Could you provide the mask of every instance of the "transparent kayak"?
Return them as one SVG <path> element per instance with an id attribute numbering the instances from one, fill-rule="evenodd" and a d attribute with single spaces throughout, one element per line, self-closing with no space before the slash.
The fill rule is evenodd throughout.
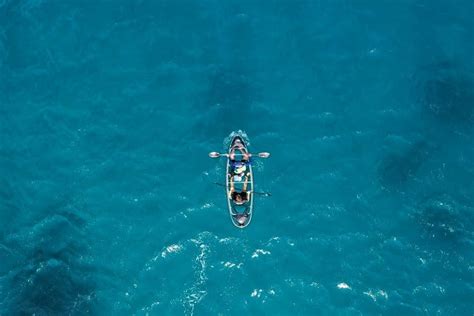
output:
<path id="1" fill-rule="evenodd" d="M 227 159 L 226 176 L 226 190 L 229 214 L 233 224 L 239 228 L 243 228 L 249 225 L 252 217 L 253 209 L 253 194 L 249 193 L 253 191 L 253 175 L 251 163 L 243 161 L 244 156 L 242 150 L 248 153 L 246 142 L 239 136 L 235 136 L 231 141 L 228 152 L 229 156 Z M 238 204 L 230 197 L 231 183 L 232 181 L 236 192 L 242 192 L 246 181 L 247 183 L 246 191 L 247 193 L 247 199 L 243 204 Z M 234 160 L 231 160 L 230 155 L 234 147 L 241 147 L 241 150 L 237 149 L 234 151 L 235 155 Z M 236 165 L 239 166 L 245 165 L 245 172 L 240 172 L 241 170 L 235 168 Z M 245 179 L 247 175 L 247 182 Z M 239 172 L 237 175 L 236 171 Z"/>

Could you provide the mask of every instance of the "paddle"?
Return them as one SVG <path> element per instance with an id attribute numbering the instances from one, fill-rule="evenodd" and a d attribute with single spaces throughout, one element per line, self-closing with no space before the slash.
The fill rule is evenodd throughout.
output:
<path id="1" fill-rule="evenodd" d="M 228 157 L 230 155 L 228 154 L 224 154 L 216 152 L 210 152 L 209 155 L 210 158 L 218 158 L 222 156 Z M 263 158 L 268 158 L 270 155 L 270 153 L 266 152 L 260 152 L 262 153 L 258 153 L 258 157 Z M 234 154 L 237 156 L 241 156 L 244 154 Z M 249 156 L 253 156 L 253 154 L 249 154 Z"/>
<path id="2" fill-rule="evenodd" d="M 259 192 L 251 191 L 251 193 L 264 196 L 268 197 L 273 195 L 269 192 Z M 216 182 L 212 182 L 215 184 L 223 187 L 226 187 L 226 185 Z"/>

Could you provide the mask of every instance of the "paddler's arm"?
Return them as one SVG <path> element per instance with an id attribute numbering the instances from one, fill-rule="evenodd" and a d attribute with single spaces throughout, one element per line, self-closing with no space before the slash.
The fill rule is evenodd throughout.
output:
<path id="1" fill-rule="evenodd" d="M 248 182 L 248 178 L 251 178 L 250 174 L 247 174 L 244 184 L 243 188 L 243 192 L 246 192 L 247 194 L 247 201 L 250 201 L 251 197 L 252 190 L 248 191 L 247 190 Z"/>
<path id="2" fill-rule="evenodd" d="M 249 160 L 252 155 L 251 152 L 250 154 L 244 146 L 241 151 L 242 151 L 243 157 L 244 160 L 249 161 Z"/>
<path id="3" fill-rule="evenodd" d="M 229 176 L 230 188 L 229 192 L 228 193 L 228 198 L 230 199 L 232 198 L 232 194 L 235 190 L 234 186 L 234 182 L 232 176 L 228 175 Z"/>
<path id="4" fill-rule="evenodd" d="M 245 177 L 245 181 L 243 186 L 243 190 L 241 191 L 245 192 L 247 191 L 248 181 L 250 177 L 250 175 L 248 172 Z"/>

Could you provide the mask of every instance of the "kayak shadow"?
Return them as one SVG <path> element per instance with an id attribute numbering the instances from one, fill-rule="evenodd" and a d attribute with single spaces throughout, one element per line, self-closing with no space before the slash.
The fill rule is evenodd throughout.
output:
<path id="1" fill-rule="evenodd" d="M 205 102 L 207 104 L 214 105 L 218 104 L 229 107 L 234 107 L 245 112 L 249 111 L 250 104 L 259 98 L 259 94 L 248 73 L 243 72 L 230 69 L 218 68 L 211 73 L 208 79 L 208 89 Z"/>
<path id="2" fill-rule="evenodd" d="M 474 102 L 473 85 L 466 78 L 458 77 L 446 77 L 442 78 L 436 78 L 428 80 L 424 85 L 424 93 L 425 93 L 423 105 L 426 111 L 437 120 L 446 124 L 465 125 L 471 123 L 473 119 L 474 109 Z"/>
<path id="3" fill-rule="evenodd" d="M 417 83 L 415 87 L 418 92 L 418 102 L 420 106 L 422 116 L 427 119 L 436 124 L 436 128 L 441 127 L 443 133 L 465 128 L 471 127 L 474 120 L 474 80 L 467 73 L 462 66 L 445 60 L 420 68 L 417 74 Z"/>
<path id="4" fill-rule="evenodd" d="M 414 77 L 414 97 L 417 107 L 414 113 L 417 123 L 412 129 L 423 139 L 407 146 L 390 146 L 390 150 L 381 161 L 377 168 L 379 182 L 388 190 L 398 190 L 411 179 L 415 177 L 418 171 L 426 161 L 433 157 L 433 151 L 441 154 L 447 152 L 448 146 L 457 151 L 464 150 L 465 139 L 462 135 L 471 130 L 474 122 L 474 80 L 463 70 L 461 66 L 449 60 L 439 60 L 441 61 L 424 66 L 420 66 Z"/>
<path id="5" fill-rule="evenodd" d="M 88 245 L 84 242 L 82 229 L 86 224 L 85 220 L 78 215 L 68 211 L 60 211 L 40 219 L 31 227 L 26 228 L 18 233 L 6 238 L 12 249 L 17 249 L 18 263 L 12 271 L 8 280 L 11 298 L 7 307 L 11 314 L 78 314 L 90 312 L 93 308 L 95 284 L 92 280 L 91 267 L 86 262 Z"/>
<path id="6" fill-rule="evenodd" d="M 398 189 L 414 176 L 422 165 L 430 156 L 434 147 L 424 140 L 420 140 L 405 148 L 387 154 L 382 160 L 377 169 L 379 181 L 386 189 Z"/>
<path id="7" fill-rule="evenodd" d="M 259 105 L 262 100 L 260 89 L 250 74 L 241 71 L 220 67 L 213 70 L 208 77 L 208 85 L 206 90 L 197 102 L 196 106 L 199 111 L 198 119 L 195 125 L 194 130 L 198 133 L 203 133 L 206 135 L 227 135 L 229 131 L 242 129 L 250 133 L 255 130 L 263 128 L 261 124 L 265 124 L 265 120 L 259 121 L 257 125 L 254 119 L 268 116 L 268 111 Z"/>
<path id="8" fill-rule="evenodd" d="M 459 201 L 452 198 L 446 194 L 439 194 L 439 195 L 431 197 L 424 201 L 417 207 L 417 211 L 412 215 L 420 230 L 419 238 L 427 243 L 425 244 L 430 247 L 441 247 L 451 251 L 460 251 L 463 249 L 468 249 L 469 244 L 472 244 L 473 240 L 472 231 L 474 227 L 474 218 L 472 214 L 472 208 L 462 205 Z"/>

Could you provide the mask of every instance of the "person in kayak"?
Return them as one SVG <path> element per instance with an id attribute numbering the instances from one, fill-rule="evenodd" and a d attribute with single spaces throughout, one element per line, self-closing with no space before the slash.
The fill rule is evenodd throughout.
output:
<path id="1" fill-rule="evenodd" d="M 242 181 L 243 176 L 247 172 L 250 161 L 251 154 L 249 154 L 244 146 L 240 140 L 236 140 L 236 141 L 230 152 L 229 157 L 233 179 L 235 181 Z M 242 159 L 238 161 L 235 160 L 236 150 L 241 151 Z"/>
<path id="2" fill-rule="evenodd" d="M 241 192 L 237 192 L 235 188 L 234 181 L 234 176 L 230 175 L 229 174 L 230 179 L 229 180 L 230 186 L 229 197 L 235 204 L 240 205 L 241 205 L 249 201 L 250 197 L 251 191 L 247 191 L 248 182 L 251 175 L 247 173 L 245 176 L 244 181 L 243 187 Z"/>
<path id="3" fill-rule="evenodd" d="M 241 161 L 245 162 L 249 162 L 249 161 L 251 154 L 248 153 L 247 149 L 246 149 L 241 141 L 237 139 L 234 144 L 229 154 L 229 157 L 231 161 L 235 161 L 235 151 L 238 150 L 241 152 L 242 156 L 242 157 Z"/>
<path id="4" fill-rule="evenodd" d="M 237 161 L 231 163 L 231 176 L 233 181 L 239 182 L 243 181 L 246 174 L 247 174 L 248 168 L 248 164 L 245 162 Z"/>

